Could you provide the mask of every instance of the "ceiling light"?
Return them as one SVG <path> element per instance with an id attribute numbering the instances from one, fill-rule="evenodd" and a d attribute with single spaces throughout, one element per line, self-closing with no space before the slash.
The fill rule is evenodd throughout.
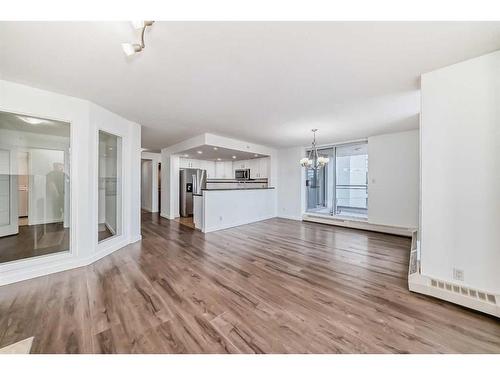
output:
<path id="1" fill-rule="evenodd" d="M 213 150 L 218 150 L 218 147 L 213 147 Z"/>
<path id="2" fill-rule="evenodd" d="M 38 118 L 23 116 L 15 116 L 19 119 L 31 125 L 37 125 L 46 124 L 50 124 L 51 122 L 51 121 Z"/>
<path id="3" fill-rule="evenodd" d="M 200 150 L 197 151 L 198 154 L 202 154 L 204 152 Z"/>
<path id="4" fill-rule="evenodd" d="M 222 158 L 217 158 L 217 161 L 220 161 L 221 159 Z"/>
<path id="5" fill-rule="evenodd" d="M 254 154 L 254 158 L 255 156 L 256 158 L 260 156 L 258 154 Z"/>
<path id="6" fill-rule="evenodd" d="M 124 52 L 127 56 L 131 56 L 145 49 L 145 44 L 144 37 L 146 28 L 153 25 L 154 21 L 132 21 L 133 26 L 138 29 L 141 29 L 140 43 L 122 43 L 122 48 Z"/>
<path id="7" fill-rule="evenodd" d="M 233 155 L 232 158 L 235 159 L 236 159 L 236 156 Z"/>
<path id="8" fill-rule="evenodd" d="M 329 161 L 328 157 L 319 156 L 316 146 L 316 142 L 315 135 L 318 129 L 312 129 L 313 135 L 312 147 L 309 152 L 307 157 L 300 159 L 300 165 L 308 169 L 319 169 L 325 166 Z"/>

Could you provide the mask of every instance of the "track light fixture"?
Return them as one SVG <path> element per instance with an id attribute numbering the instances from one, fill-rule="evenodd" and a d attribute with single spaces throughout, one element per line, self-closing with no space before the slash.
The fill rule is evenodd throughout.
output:
<path id="1" fill-rule="evenodd" d="M 141 36 L 140 43 L 123 43 L 122 48 L 124 52 L 127 56 L 131 56 L 142 51 L 145 47 L 145 43 L 144 38 L 146 28 L 153 25 L 154 21 L 132 21 L 134 28 L 141 30 Z"/>

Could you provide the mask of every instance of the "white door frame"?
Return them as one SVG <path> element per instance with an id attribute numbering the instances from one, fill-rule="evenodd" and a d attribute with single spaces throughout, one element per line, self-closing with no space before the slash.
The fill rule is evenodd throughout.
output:
<path id="1" fill-rule="evenodd" d="M 18 175 L 17 166 L 17 148 L 0 144 L 0 150 L 4 150 L 9 152 L 9 164 L 10 182 L 9 209 L 10 219 L 8 225 L 0 226 L 0 237 L 17 234 L 19 229 L 18 222 L 18 198 L 17 173 Z"/>

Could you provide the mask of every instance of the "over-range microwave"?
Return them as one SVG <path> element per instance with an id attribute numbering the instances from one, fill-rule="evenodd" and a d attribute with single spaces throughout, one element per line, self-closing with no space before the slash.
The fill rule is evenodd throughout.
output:
<path id="1" fill-rule="evenodd" d="M 238 169 L 236 170 L 235 171 L 235 179 L 240 180 L 246 180 L 250 179 L 250 169 Z"/>

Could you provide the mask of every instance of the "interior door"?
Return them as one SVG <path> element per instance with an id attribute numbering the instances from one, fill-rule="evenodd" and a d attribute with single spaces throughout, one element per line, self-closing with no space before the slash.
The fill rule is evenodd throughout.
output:
<path id="1" fill-rule="evenodd" d="M 0 146 L 0 237 L 16 234 L 18 233 L 18 206 L 17 185 L 16 156 L 12 149 Z"/>

